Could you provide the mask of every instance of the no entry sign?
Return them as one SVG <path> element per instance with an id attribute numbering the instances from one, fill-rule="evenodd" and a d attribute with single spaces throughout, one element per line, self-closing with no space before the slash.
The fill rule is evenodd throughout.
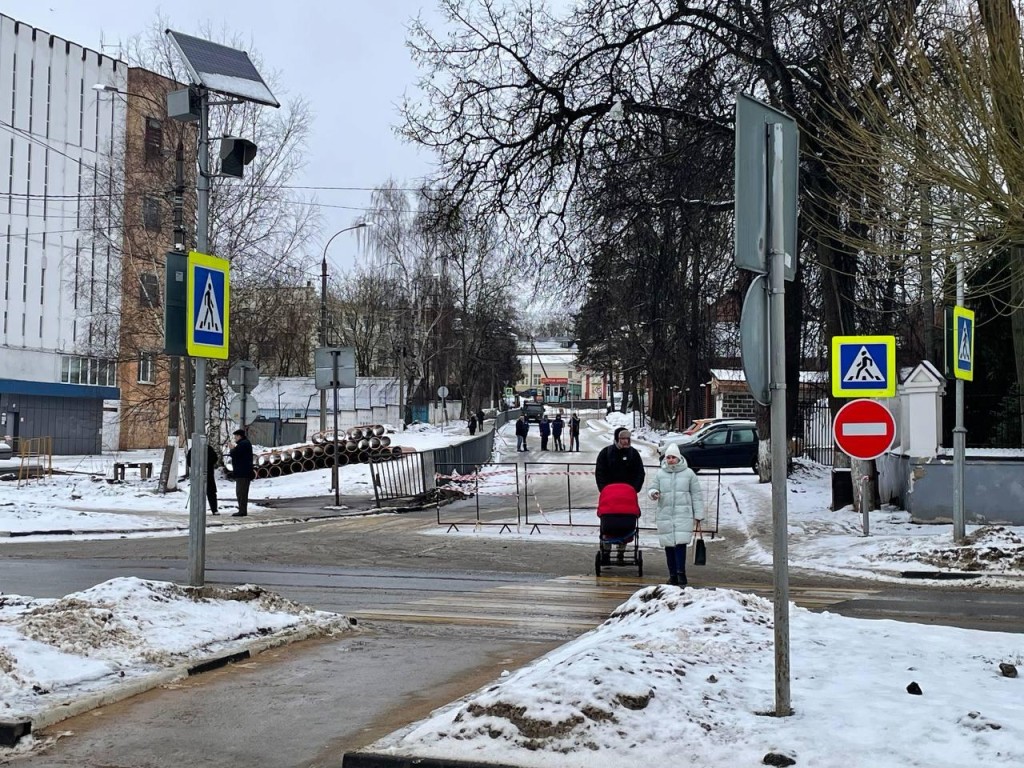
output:
<path id="1" fill-rule="evenodd" d="M 872 460 L 888 451 L 895 439 L 895 421 L 888 409 L 876 400 L 860 399 L 848 402 L 837 412 L 833 425 L 833 433 L 835 441 L 841 450 L 852 458 L 862 460 Z"/>

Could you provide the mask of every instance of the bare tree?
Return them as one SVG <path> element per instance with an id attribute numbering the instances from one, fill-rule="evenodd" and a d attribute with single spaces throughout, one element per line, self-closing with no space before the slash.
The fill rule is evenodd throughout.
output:
<path id="1" fill-rule="evenodd" d="M 1016 6 L 1008 0 L 979 0 L 976 11 L 951 8 L 940 29 L 919 26 L 896 49 L 880 46 L 873 51 L 870 77 L 863 86 L 839 88 L 831 110 L 836 126 L 834 142 L 840 188 L 847 199 L 858 203 L 846 208 L 851 226 L 833 234 L 851 249 L 892 265 L 895 299 L 891 313 L 897 316 L 907 307 L 921 306 L 921 355 L 934 358 L 942 349 L 933 330 L 935 306 L 955 302 L 955 264 L 964 266 L 970 301 L 984 302 L 990 317 L 1010 316 L 1017 392 L 1024 392 L 1024 221 L 1017 202 L 1024 189 L 1024 77 L 1021 73 L 1024 48 Z M 1018 404 L 1011 413 L 1024 434 L 1024 417 Z M 885 279 L 868 282 L 877 291 L 885 287 Z M 903 321 L 914 329 L 914 316 Z"/>

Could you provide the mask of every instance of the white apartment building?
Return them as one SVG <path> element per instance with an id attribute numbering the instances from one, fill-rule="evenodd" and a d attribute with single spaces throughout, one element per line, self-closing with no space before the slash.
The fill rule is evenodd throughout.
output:
<path id="1" fill-rule="evenodd" d="M 124 188 L 122 163 L 117 160 L 125 124 L 125 101 L 100 94 L 92 87 L 99 82 L 126 88 L 127 64 L 0 14 L 0 324 L 0 434 L 21 441 L 43 436 L 52 436 L 54 453 L 95 453 L 101 450 L 105 402 L 119 399 L 116 364 L 121 293 L 117 246 L 120 241 L 119 205 L 110 204 L 115 192 Z"/>

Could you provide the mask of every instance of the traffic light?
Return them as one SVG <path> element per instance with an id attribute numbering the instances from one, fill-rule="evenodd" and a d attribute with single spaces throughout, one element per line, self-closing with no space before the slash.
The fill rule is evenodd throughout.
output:
<path id="1" fill-rule="evenodd" d="M 224 136 L 221 140 L 220 154 L 221 162 L 221 175 L 242 178 L 244 166 L 249 164 L 255 157 L 257 152 L 257 145 L 243 138 Z"/>

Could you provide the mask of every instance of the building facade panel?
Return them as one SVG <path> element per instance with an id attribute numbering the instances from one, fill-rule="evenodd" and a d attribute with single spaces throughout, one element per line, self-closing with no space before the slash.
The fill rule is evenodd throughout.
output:
<path id="1" fill-rule="evenodd" d="M 0 208 L 0 276 L 3 280 L 3 312 L 0 329 L 0 413 L 7 421 L 0 434 L 53 437 L 55 450 L 74 453 L 99 451 L 104 397 L 117 397 L 116 389 L 110 385 L 98 394 L 90 385 L 61 382 L 63 358 L 104 360 L 116 354 L 118 306 L 112 299 L 118 295 L 116 254 L 94 246 L 91 235 L 100 178 L 122 173 L 114 158 L 124 122 L 123 105 L 98 99 L 93 83 L 125 84 L 127 65 L 0 14 L 0 150 Z M 103 228 L 119 228 L 119 222 L 101 218 Z"/>

